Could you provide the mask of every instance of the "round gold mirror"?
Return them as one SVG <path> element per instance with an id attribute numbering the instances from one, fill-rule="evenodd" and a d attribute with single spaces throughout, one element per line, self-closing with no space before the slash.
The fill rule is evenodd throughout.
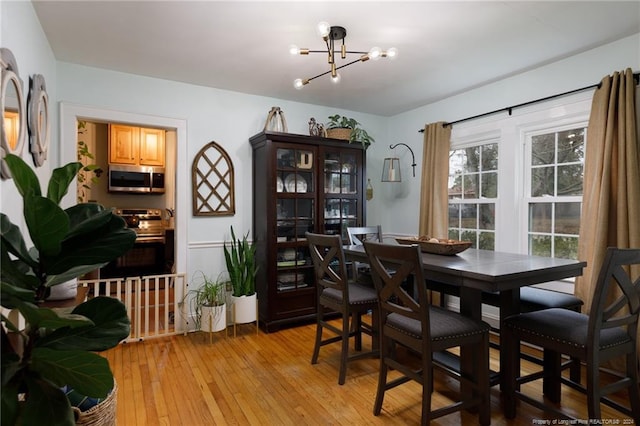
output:
<path id="1" fill-rule="evenodd" d="M 36 74 L 30 80 L 30 89 L 28 101 L 29 106 L 28 111 L 28 124 L 30 136 L 30 149 L 36 167 L 42 166 L 46 160 L 50 137 L 49 108 L 49 104 L 44 77 L 40 74 Z"/>
<path id="2" fill-rule="evenodd" d="M 0 128 L 0 153 L 2 160 L 0 164 L 0 176 L 5 179 L 11 177 L 10 173 L 4 161 L 6 154 L 11 153 L 20 156 L 26 137 L 26 116 L 22 82 L 18 75 L 17 64 L 11 50 L 4 48 L 0 48 L 0 63 L 1 67 L 0 84 L 0 108 L 3 113 L 3 122 Z"/>

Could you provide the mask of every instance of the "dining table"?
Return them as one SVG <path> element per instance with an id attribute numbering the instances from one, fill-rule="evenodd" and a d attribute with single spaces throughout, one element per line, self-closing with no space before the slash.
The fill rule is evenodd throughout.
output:
<path id="1" fill-rule="evenodd" d="M 478 249 L 471 248 L 453 255 L 445 255 L 422 252 L 422 262 L 425 280 L 438 282 L 459 287 L 460 303 L 460 314 L 482 321 L 482 292 L 490 292 L 499 293 L 500 325 L 509 316 L 520 313 L 520 288 L 527 286 L 574 277 L 582 275 L 586 262 L 578 260 L 556 258 Z M 363 245 L 345 245 L 344 250 L 346 260 L 366 262 L 368 258 Z M 473 354 L 461 349 L 459 367 L 464 374 L 471 371 Z M 500 351 L 500 371 L 505 371 L 508 361 L 505 351 Z M 492 372 L 493 384 L 500 382 L 498 373 Z"/>

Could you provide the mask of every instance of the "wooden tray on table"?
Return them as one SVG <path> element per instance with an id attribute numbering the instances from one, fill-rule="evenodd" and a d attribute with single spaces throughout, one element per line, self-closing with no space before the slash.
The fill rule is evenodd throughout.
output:
<path id="1" fill-rule="evenodd" d="M 472 243 L 471 241 L 464 241 L 447 239 L 443 239 L 422 236 L 418 237 L 410 237 L 396 238 L 396 241 L 400 244 L 410 245 L 415 244 L 420 246 L 421 251 L 433 254 L 444 255 L 455 255 L 471 247 Z"/>

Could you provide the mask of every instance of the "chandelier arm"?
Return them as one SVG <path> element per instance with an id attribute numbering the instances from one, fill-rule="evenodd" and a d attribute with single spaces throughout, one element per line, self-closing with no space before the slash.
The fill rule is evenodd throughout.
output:
<path id="1" fill-rule="evenodd" d="M 413 177 L 415 177 L 415 169 L 416 165 L 414 152 L 413 151 L 410 146 L 404 143 L 398 143 L 394 145 L 390 145 L 390 149 L 393 149 L 400 145 L 402 145 L 408 148 L 411 153 L 412 157 L 412 163 L 413 173 Z"/>
<path id="2" fill-rule="evenodd" d="M 370 52 L 364 51 L 346 51 L 347 54 L 367 54 Z M 325 50 L 308 50 L 307 53 L 320 53 L 327 54 L 327 51 Z"/>
<path id="3" fill-rule="evenodd" d="M 345 64 L 335 68 L 337 69 L 335 70 L 341 69 L 361 61 L 361 59 L 357 59 L 355 60 Z"/>
<path id="4" fill-rule="evenodd" d="M 309 81 L 309 82 L 317 78 L 321 77 L 330 73 L 331 73 L 331 70 L 324 72 L 308 79 L 306 80 Z"/>
<path id="5" fill-rule="evenodd" d="M 313 77 L 307 79 L 309 82 L 315 79 L 331 73 L 331 70 L 324 72 Z M 346 64 L 339 66 L 341 67 L 336 67 L 336 70 L 343 68 L 361 61 L 361 59 L 356 59 L 358 60 L 355 60 Z"/>

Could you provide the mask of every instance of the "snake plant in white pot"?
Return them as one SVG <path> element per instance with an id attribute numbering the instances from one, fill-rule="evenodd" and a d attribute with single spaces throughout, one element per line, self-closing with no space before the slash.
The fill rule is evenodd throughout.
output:
<path id="1" fill-rule="evenodd" d="M 92 398 L 106 398 L 115 386 L 107 359 L 96 353 L 114 347 L 129 335 L 130 324 L 124 304 L 116 299 L 107 297 L 93 297 L 69 311 L 43 307 L 40 302 L 46 298 L 52 286 L 58 285 L 101 267 L 133 247 L 136 235 L 120 217 L 96 203 L 78 204 L 63 210 L 59 205 L 82 165 L 78 163 L 70 163 L 53 171 L 45 197 L 42 193 L 38 179 L 33 171 L 20 157 L 8 155 L 4 158 L 23 201 L 23 216 L 33 246 L 28 250 L 20 228 L 12 223 L 4 213 L 0 214 L 0 279 L 0 295 L 3 311 L 1 327 L 1 425 L 72 425 L 76 423 L 73 409 L 62 387 L 71 388 L 77 393 Z M 22 320 L 17 322 L 15 317 L 4 312 L 18 312 Z"/>
<path id="2" fill-rule="evenodd" d="M 252 322 L 257 320 L 256 298 L 255 277 L 257 272 L 257 267 L 255 260 L 256 244 L 248 242 L 248 233 L 241 238 L 237 238 L 231 226 L 231 243 L 225 242 L 224 247 L 225 259 L 230 282 L 232 287 L 232 295 L 233 309 L 235 313 L 233 320 L 236 323 L 240 324 Z"/>

